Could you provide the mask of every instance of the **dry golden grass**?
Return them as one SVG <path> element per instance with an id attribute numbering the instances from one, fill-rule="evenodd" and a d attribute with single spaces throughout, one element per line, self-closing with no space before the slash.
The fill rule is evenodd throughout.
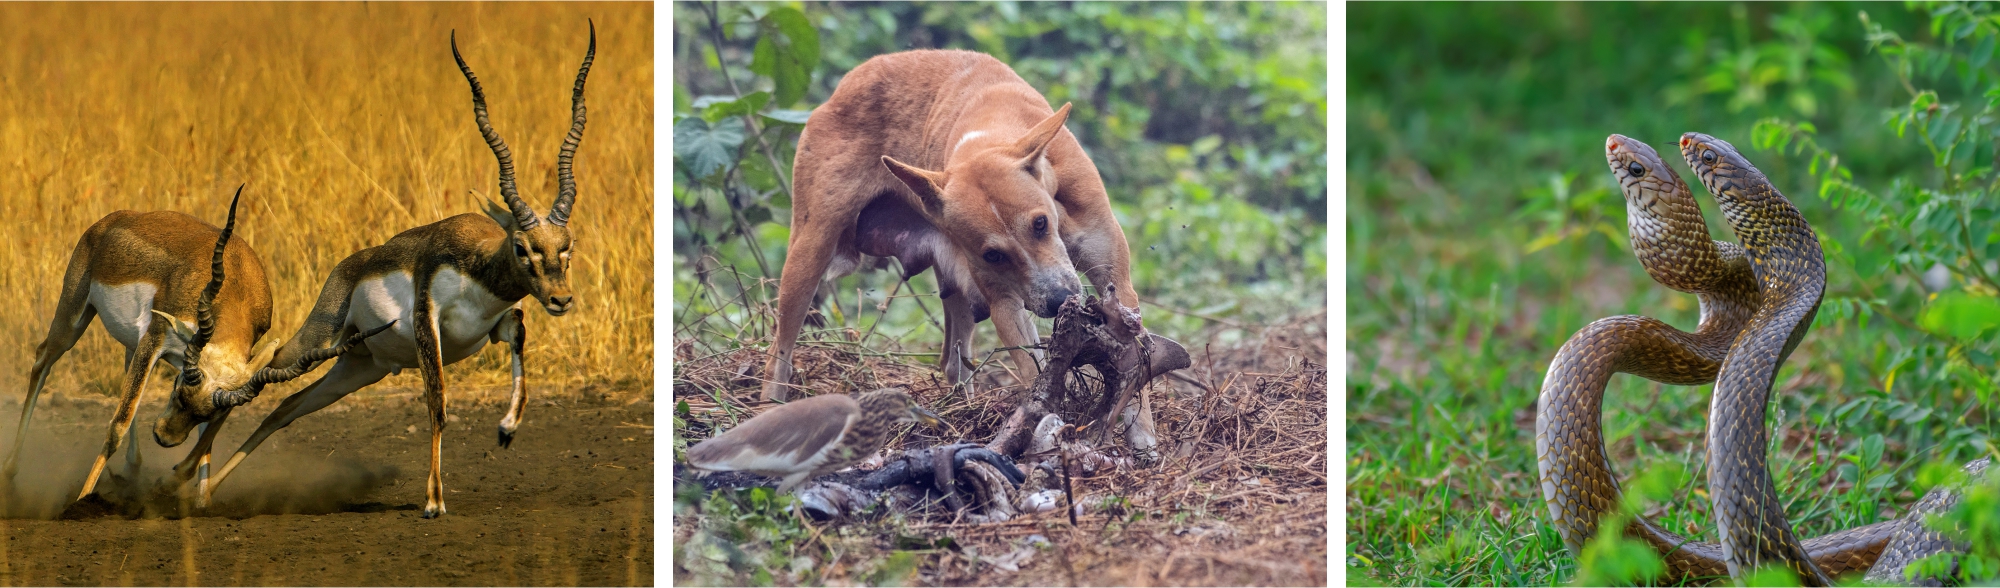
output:
<path id="1" fill-rule="evenodd" d="M 555 194 L 555 155 L 569 123 L 570 89 L 587 44 L 586 17 L 595 19 L 600 45 L 588 83 L 589 124 L 575 164 L 579 192 L 572 227 L 578 240 L 571 279 L 581 307 L 558 320 L 530 307 L 529 373 L 538 394 L 586 383 L 643 382 L 652 372 L 653 8 L 646 4 L 423 4 L 377 3 L 11 4 L 0 5 L 0 219 L 0 290 L 9 302 L 0 311 L 0 388 L 15 388 L 47 330 L 68 256 L 83 229 L 113 210 L 179 210 L 220 225 L 235 186 L 247 183 L 238 230 L 266 263 L 276 307 L 271 337 L 287 337 L 298 327 L 330 269 L 342 258 L 409 228 L 479 209 L 471 191 L 495 196 L 497 164 L 475 128 L 467 85 L 453 63 L 447 38 L 452 30 L 487 91 L 493 123 L 513 149 L 522 196 L 544 215 Z M 124 349 L 95 326 L 51 376 L 50 393 L 114 394 Z M 492 346 L 478 357 L 446 369 L 453 387 L 498 385 L 507 379 L 504 346 Z M 377 387 L 414 386 L 412 370 Z M 312 379 L 308 377 L 274 391 L 278 399 Z"/>

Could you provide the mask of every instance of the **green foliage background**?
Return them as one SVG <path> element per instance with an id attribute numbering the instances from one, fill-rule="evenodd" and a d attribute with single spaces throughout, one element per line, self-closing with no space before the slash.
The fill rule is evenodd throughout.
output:
<path id="1" fill-rule="evenodd" d="M 1351 578 L 1402 584 L 1618 583 L 1645 577 L 1647 552 L 1613 544 L 1587 550 L 1582 568 L 1546 523 L 1533 453 L 1534 404 L 1548 362 L 1562 342 L 1590 321 L 1615 314 L 1646 314 L 1691 330 L 1699 319 L 1695 299 L 1653 284 L 1630 255 L 1623 202 L 1602 157 L 1605 136 L 1618 132 L 1650 143 L 1673 160 L 1680 133 L 1699 130 L 1733 142 L 1800 208 L 1820 233 L 1830 263 L 1828 293 L 1815 327 L 1779 374 L 1773 466 L 1791 517 L 1806 537 L 1893 517 L 1942 475 L 1918 475 L 1925 463 L 1955 464 L 1995 452 L 1994 362 L 2000 244 L 1994 226 L 2000 78 L 1994 15 L 1982 4 L 1436 4 L 1368 3 L 1347 6 L 1348 504 L 1347 558 Z M 1628 376 L 1614 379 L 1605 404 L 1607 443 L 1621 473 L 1649 472 L 1628 512 L 1648 512 L 1669 527 L 1713 542 L 1701 448 L 1710 388 L 1669 388 Z M 1694 181 L 1716 237 L 1735 238 Z M 1992 527 L 1995 516 L 1971 513 L 1957 519 L 1975 529 Z"/>
<path id="2" fill-rule="evenodd" d="M 788 234 L 790 160 L 805 112 L 826 99 L 845 73 L 872 56 L 913 48 L 958 48 L 987 52 L 1007 62 L 1054 104 L 1075 103 L 1069 124 L 1100 169 L 1134 254 L 1133 279 L 1143 299 L 1173 310 L 1144 309 L 1149 328 L 1182 337 L 1215 321 L 1254 325 L 1323 308 L 1326 284 L 1326 5 L 1313 3 L 725 3 L 714 5 L 681 2 L 674 5 L 676 169 L 674 191 L 676 334 L 719 347 L 756 338 L 766 327 L 753 305 L 768 298 L 756 280 L 779 274 Z M 935 343 L 941 336 L 934 320 L 907 303 L 878 316 L 846 316 L 896 290 L 890 271 L 841 279 L 833 321 L 864 330 Z M 936 291 L 928 274 L 910 283 L 919 293 Z"/>

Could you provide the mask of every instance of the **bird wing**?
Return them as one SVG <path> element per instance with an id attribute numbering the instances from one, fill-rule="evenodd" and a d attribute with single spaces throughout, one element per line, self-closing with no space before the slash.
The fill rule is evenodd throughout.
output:
<path id="1" fill-rule="evenodd" d="M 828 394 L 803 399 L 769 409 L 736 427 L 692 447 L 687 452 L 690 465 L 702 469 L 725 471 L 746 471 L 778 475 L 812 469 L 825 460 L 825 449 L 838 443 L 859 417 L 860 407 L 851 395 Z"/>

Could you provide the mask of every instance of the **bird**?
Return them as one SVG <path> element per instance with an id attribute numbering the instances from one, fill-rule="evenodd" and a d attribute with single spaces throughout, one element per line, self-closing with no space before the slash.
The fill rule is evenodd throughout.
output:
<path id="1" fill-rule="evenodd" d="M 686 450 L 688 466 L 705 472 L 742 471 L 783 479 L 776 491 L 782 495 L 812 478 L 848 467 L 869 457 L 884 445 L 893 426 L 912 421 L 934 426 L 941 421 L 937 415 L 918 405 L 905 390 L 889 387 L 854 396 L 837 394 L 818 395 L 777 406 Z"/>

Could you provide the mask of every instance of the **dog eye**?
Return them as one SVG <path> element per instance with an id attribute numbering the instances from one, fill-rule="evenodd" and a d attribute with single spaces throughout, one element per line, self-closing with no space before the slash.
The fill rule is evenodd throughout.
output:
<path id="1" fill-rule="evenodd" d="M 1038 236 L 1045 235 L 1047 231 L 1048 220 L 1046 216 L 1038 216 L 1033 223 L 1033 227 Z"/>
<path id="2" fill-rule="evenodd" d="M 982 257 L 990 264 L 1001 264 L 1007 261 L 1008 257 L 1005 253 L 998 250 L 987 250 Z"/>
<path id="3" fill-rule="evenodd" d="M 1640 178 L 1645 176 L 1646 169 L 1639 163 L 1637 161 L 1628 163 L 1627 170 L 1629 175 L 1634 178 Z"/>
<path id="4" fill-rule="evenodd" d="M 1717 156 L 1713 150 L 1704 150 L 1701 155 L 1701 157 L 1704 162 L 1712 164 L 1716 162 Z"/>

